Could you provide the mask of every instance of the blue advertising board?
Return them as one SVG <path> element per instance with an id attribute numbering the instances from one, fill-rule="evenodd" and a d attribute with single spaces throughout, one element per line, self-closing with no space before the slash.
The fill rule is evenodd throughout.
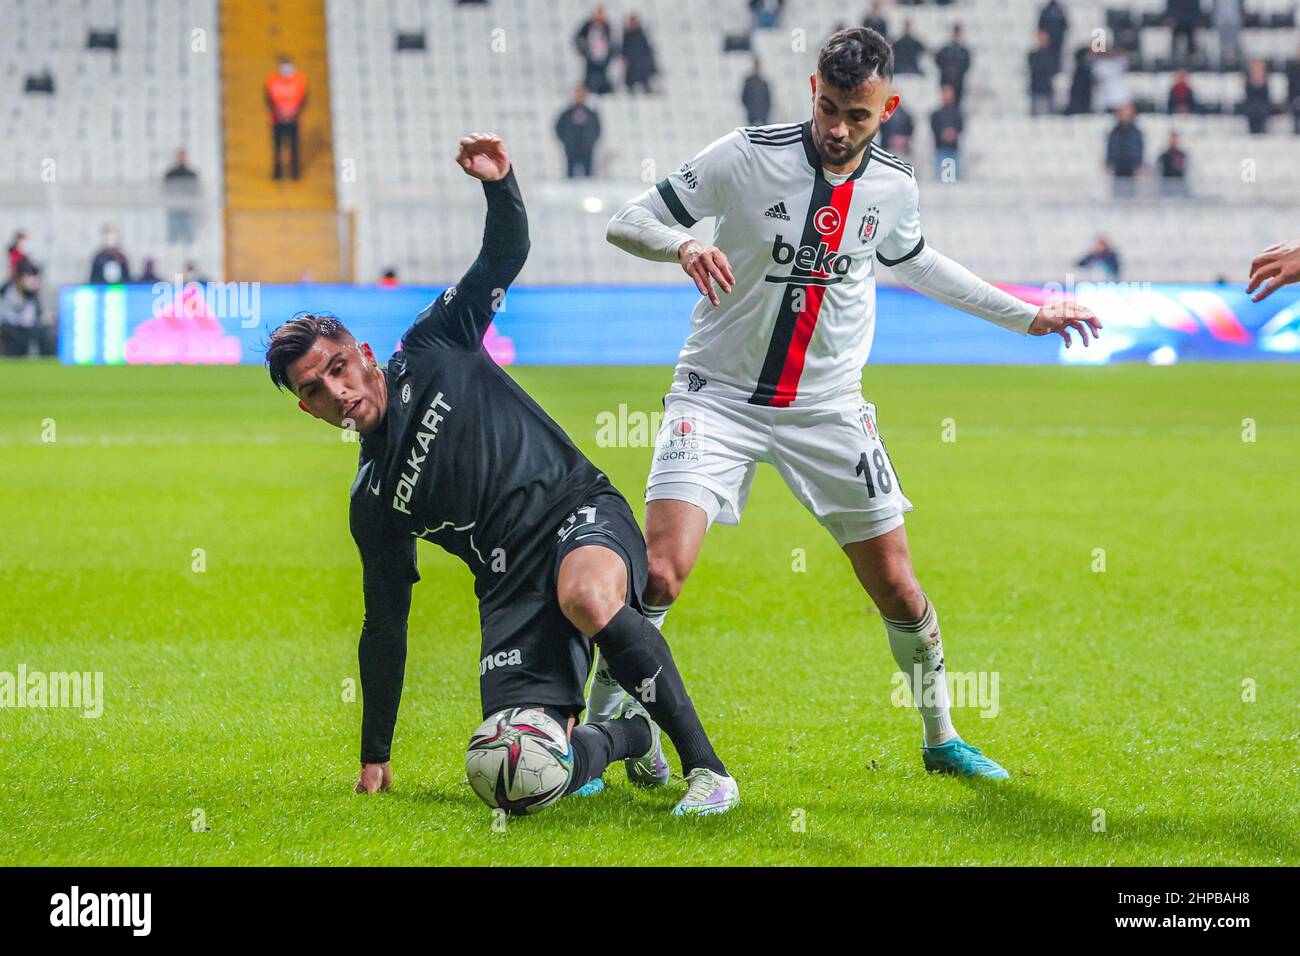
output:
<path id="1" fill-rule="evenodd" d="M 1300 358 L 1300 291 L 1286 289 L 1254 304 L 1240 286 L 1125 283 L 1081 283 L 1066 292 L 1100 316 L 1106 331 L 1089 349 L 1065 349 L 1060 338 L 1040 339 L 1017 336 L 904 288 L 878 288 L 872 363 L 886 364 L 1036 364 L 1147 361 L 1161 364 L 1192 359 L 1270 361 Z M 269 332 L 298 311 L 329 312 L 339 318 L 383 359 L 392 354 L 406 326 L 446 287 L 430 286 L 273 285 L 254 283 L 192 283 L 183 287 L 160 285 L 71 286 L 60 290 L 59 357 L 67 364 L 260 364 Z M 691 286 L 610 286 L 521 286 L 510 289 L 485 341 L 490 352 L 502 365 L 674 364 L 699 293 Z M 1002 286 L 1028 301 L 1043 302 L 1048 291 L 1037 286 Z"/>

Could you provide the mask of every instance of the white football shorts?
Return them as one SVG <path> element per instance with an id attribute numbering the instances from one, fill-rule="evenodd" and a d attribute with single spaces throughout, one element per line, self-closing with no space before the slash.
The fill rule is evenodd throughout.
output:
<path id="1" fill-rule="evenodd" d="M 663 422 L 658 432 L 645 500 L 667 499 L 688 501 L 704 509 L 711 523 L 738 524 L 759 462 L 774 466 L 799 501 L 830 532 L 840 546 L 876 537 L 899 526 L 913 506 L 904 495 L 876 423 L 876 406 L 859 396 L 806 407 L 774 408 L 725 397 L 675 392 L 666 395 Z"/>

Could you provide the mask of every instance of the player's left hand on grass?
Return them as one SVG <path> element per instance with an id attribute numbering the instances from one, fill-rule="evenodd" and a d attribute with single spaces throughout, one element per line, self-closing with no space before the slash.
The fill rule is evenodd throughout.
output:
<path id="1" fill-rule="evenodd" d="M 1267 248 L 1257 255 L 1251 264 L 1250 280 L 1245 290 L 1248 293 L 1256 292 L 1252 297 L 1252 301 L 1258 302 L 1270 295 L 1280 287 L 1300 281 L 1300 239 L 1286 242 L 1281 242 Z"/>
<path id="2" fill-rule="evenodd" d="M 1029 335 L 1041 336 L 1055 333 L 1063 336 L 1067 349 L 1071 346 L 1070 328 L 1076 332 L 1086 347 L 1090 342 L 1089 329 L 1093 338 L 1099 337 L 1102 323 L 1090 310 L 1072 301 L 1057 299 L 1042 306 L 1028 330 Z"/>
<path id="3" fill-rule="evenodd" d="M 502 179 L 510 171 L 510 161 L 502 139 L 498 135 L 476 133 L 460 139 L 456 161 L 467 174 L 484 181 L 494 181 Z"/>
<path id="4" fill-rule="evenodd" d="M 381 764 L 363 764 L 359 779 L 354 789 L 355 793 L 374 793 L 380 790 L 386 790 L 391 787 L 393 776 L 390 762 Z"/>

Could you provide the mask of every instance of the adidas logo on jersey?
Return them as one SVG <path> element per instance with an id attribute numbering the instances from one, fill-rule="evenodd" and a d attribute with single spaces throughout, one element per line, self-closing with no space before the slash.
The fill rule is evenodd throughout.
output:
<path id="1" fill-rule="evenodd" d="M 786 209 L 784 201 L 782 201 L 773 205 L 766 210 L 765 215 L 768 218 L 778 219 L 790 222 L 791 218 Z"/>

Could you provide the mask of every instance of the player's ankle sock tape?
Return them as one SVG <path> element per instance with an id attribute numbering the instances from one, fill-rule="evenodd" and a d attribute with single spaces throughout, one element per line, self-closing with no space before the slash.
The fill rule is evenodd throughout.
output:
<path id="1" fill-rule="evenodd" d="M 922 617 L 913 621 L 897 621 L 883 618 L 892 653 L 899 668 L 903 671 L 923 721 L 926 746 L 935 746 L 957 736 L 951 722 L 942 644 L 937 614 L 927 596 Z M 923 686 L 916 687 L 918 672 Z"/>
<path id="2" fill-rule="evenodd" d="M 714 751 L 703 728 L 672 657 L 670 649 L 660 633 L 642 614 L 625 605 L 592 640 L 601 650 L 611 673 L 625 690 L 639 700 L 673 743 L 682 761 L 685 773 L 700 766 L 725 774 L 725 767 Z"/>
<path id="3" fill-rule="evenodd" d="M 571 743 L 574 755 L 572 776 L 566 793 L 571 793 L 580 788 L 593 779 L 602 775 L 605 769 L 614 760 L 614 741 L 603 725 L 586 724 L 575 726 L 571 735 Z"/>

